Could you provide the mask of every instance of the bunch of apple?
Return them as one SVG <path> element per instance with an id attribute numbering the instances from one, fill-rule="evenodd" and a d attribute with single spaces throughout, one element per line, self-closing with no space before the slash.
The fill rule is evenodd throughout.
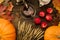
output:
<path id="1" fill-rule="evenodd" d="M 52 8 L 48 8 L 46 9 L 47 15 L 44 11 L 40 11 L 38 16 L 41 16 L 39 17 L 34 18 L 34 23 L 40 25 L 41 25 L 42 28 L 46 28 L 48 25 L 48 23 L 44 21 L 42 21 L 42 19 L 40 18 L 42 18 L 50 22 L 54 19 L 53 18 L 51 14 L 53 13 L 53 9 Z"/>

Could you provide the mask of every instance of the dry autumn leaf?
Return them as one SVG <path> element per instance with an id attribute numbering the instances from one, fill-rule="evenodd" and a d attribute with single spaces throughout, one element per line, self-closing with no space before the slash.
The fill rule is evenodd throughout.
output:
<path id="1" fill-rule="evenodd" d="M 12 3 L 13 2 L 9 2 L 9 5 L 6 10 L 11 11 L 12 11 L 13 7 L 14 7 Z"/>
<path id="2" fill-rule="evenodd" d="M 52 2 L 54 6 L 59 12 L 60 14 L 60 0 L 53 0 Z"/>

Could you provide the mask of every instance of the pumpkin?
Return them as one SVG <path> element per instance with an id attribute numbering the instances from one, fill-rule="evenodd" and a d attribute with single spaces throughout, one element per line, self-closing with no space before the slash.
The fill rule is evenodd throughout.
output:
<path id="1" fill-rule="evenodd" d="M 60 40 L 60 26 L 50 26 L 52 27 L 48 27 L 45 32 L 44 35 L 44 40 Z"/>
<path id="2" fill-rule="evenodd" d="M 16 40 L 16 34 L 14 26 L 13 26 L 9 21 L 2 18 L 0 18 L 0 40 Z"/>

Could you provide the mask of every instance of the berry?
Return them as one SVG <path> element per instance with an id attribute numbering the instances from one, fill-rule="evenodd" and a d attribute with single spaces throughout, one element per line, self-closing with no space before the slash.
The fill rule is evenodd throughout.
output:
<path id="1" fill-rule="evenodd" d="M 53 9 L 52 8 L 49 8 L 48 7 L 47 12 L 51 14 L 53 11 Z"/>
<path id="2" fill-rule="evenodd" d="M 46 16 L 45 15 L 45 14 L 42 10 L 40 13 L 39 11 L 39 16 L 42 17 Z"/>
<path id="3" fill-rule="evenodd" d="M 40 18 L 34 18 L 34 23 L 36 24 L 40 24 L 41 20 Z"/>
<path id="4" fill-rule="evenodd" d="M 49 14 L 47 15 L 46 16 L 46 20 L 51 21 L 52 20 L 52 16 Z"/>
<path id="5" fill-rule="evenodd" d="M 47 23 L 46 22 L 42 22 L 41 25 L 42 28 L 46 28 L 47 27 Z"/>

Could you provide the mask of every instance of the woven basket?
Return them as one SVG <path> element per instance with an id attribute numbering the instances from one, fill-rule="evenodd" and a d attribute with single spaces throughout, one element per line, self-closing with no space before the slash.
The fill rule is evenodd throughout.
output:
<path id="1" fill-rule="evenodd" d="M 25 17 L 22 15 L 20 14 L 22 14 L 21 10 L 22 10 L 24 6 L 22 5 L 16 6 L 15 3 L 16 5 L 16 1 L 14 1 L 12 0 L 12 1 L 14 5 L 13 11 L 12 11 L 14 14 L 15 19 L 11 22 L 15 25 L 17 32 L 16 30 L 17 35 L 17 39 L 15 40 L 43 40 L 44 33 L 45 29 L 43 29 L 38 25 L 36 25 L 34 24 L 32 19 L 34 18 L 29 18 L 29 19 Z M 35 5 L 33 5 L 34 7 L 35 8 L 35 6 L 37 7 L 36 12 L 37 13 L 41 10 L 44 10 L 45 12 L 46 8 L 51 7 L 54 9 L 54 12 L 52 15 L 53 17 L 54 15 L 53 21 L 49 23 L 48 21 L 49 26 L 54 25 L 56 22 L 56 26 L 57 25 L 60 19 L 59 20 L 60 16 L 56 15 L 58 14 L 53 14 L 56 13 L 58 13 L 54 7 L 53 7 L 52 3 L 49 4 L 40 8 L 39 7 Z M 43 19 L 44 21 L 46 20 L 44 19 Z M 35 15 L 37 16 L 37 14 Z M 33 2 L 33 1 L 32 0 L 32 2 Z M 31 4 L 31 3 L 30 2 L 30 4 Z M 57 19 L 58 19 L 58 20 L 57 21 Z M 35 9 L 34 9 L 34 10 L 35 10 Z"/>

